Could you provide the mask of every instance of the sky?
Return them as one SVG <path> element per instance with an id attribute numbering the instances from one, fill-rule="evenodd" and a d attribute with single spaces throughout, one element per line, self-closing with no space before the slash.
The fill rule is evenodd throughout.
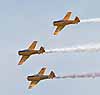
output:
<path id="1" fill-rule="evenodd" d="M 0 32 L 1 30 L 0 39 L 1 49 L 0 53 L 1 60 L 0 65 L 0 76 L 1 74 L 0 83 L 0 89 L 1 89 L 0 93 L 3 95 L 33 95 L 33 94 L 37 95 L 41 94 L 42 95 L 62 95 L 60 94 L 67 95 L 65 94 L 72 95 L 100 95 L 100 89 L 99 91 L 100 86 L 99 84 L 100 78 L 94 79 L 63 79 L 45 80 L 40 82 L 37 86 L 37 87 L 30 90 L 28 89 L 29 83 L 26 78 L 29 75 L 36 74 L 43 67 L 47 67 L 46 75 L 47 73 L 48 75 L 52 69 L 54 71 L 56 75 L 63 75 L 75 73 L 90 72 L 100 72 L 100 52 L 88 53 L 67 53 L 61 54 L 53 53 L 55 54 L 35 55 L 31 56 L 25 63 L 26 64 L 20 65 L 22 66 L 17 65 L 20 57 L 18 55 L 18 51 L 22 49 L 26 49 L 31 42 L 37 39 L 38 43 L 36 48 L 39 49 L 41 45 L 42 47 L 43 45 L 46 49 L 57 48 L 61 48 L 74 45 L 81 45 L 89 43 L 99 43 L 100 41 L 100 23 L 81 23 L 77 25 L 71 25 L 67 27 L 66 27 L 60 32 L 58 36 L 53 36 L 53 31 L 54 33 L 55 28 L 52 23 L 53 23 L 53 21 L 62 19 L 63 17 L 67 12 L 68 11 L 72 11 L 72 15 L 71 19 L 75 19 L 75 16 L 79 16 L 81 20 L 82 19 L 100 18 L 99 7 L 100 1 L 98 0 L 58 0 L 41 0 L 43 1 L 37 0 L 0 0 Z"/>

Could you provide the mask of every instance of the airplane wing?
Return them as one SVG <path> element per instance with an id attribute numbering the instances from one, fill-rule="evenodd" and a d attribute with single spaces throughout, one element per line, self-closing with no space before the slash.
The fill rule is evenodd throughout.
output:
<path id="1" fill-rule="evenodd" d="M 56 35 L 66 26 L 64 25 L 60 25 L 62 26 L 57 26 L 56 31 L 55 29 L 54 35 Z"/>
<path id="2" fill-rule="evenodd" d="M 22 57 L 19 62 L 18 65 L 22 65 L 29 57 L 30 56 L 22 56 Z"/>
<path id="3" fill-rule="evenodd" d="M 70 18 L 72 12 L 67 12 L 66 16 L 62 19 L 67 20 Z"/>
<path id="4" fill-rule="evenodd" d="M 41 80 L 37 81 L 32 81 L 29 86 L 28 88 L 30 89 L 36 86 L 36 84 Z"/>
<path id="5" fill-rule="evenodd" d="M 38 75 L 39 74 L 43 75 L 46 69 L 47 68 L 43 68 L 39 71 Z"/>
<path id="6" fill-rule="evenodd" d="M 29 47 L 29 48 L 27 49 L 32 50 L 36 47 L 37 41 L 34 41 Z"/>

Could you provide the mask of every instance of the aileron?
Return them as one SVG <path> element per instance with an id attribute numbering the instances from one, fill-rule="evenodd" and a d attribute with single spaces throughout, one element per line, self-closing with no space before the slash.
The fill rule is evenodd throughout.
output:
<path id="1" fill-rule="evenodd" d="M 70 17 L 72 12 L 67 12 L 67 13 L 63 19 L 66 20 L 68 20 Z"/>

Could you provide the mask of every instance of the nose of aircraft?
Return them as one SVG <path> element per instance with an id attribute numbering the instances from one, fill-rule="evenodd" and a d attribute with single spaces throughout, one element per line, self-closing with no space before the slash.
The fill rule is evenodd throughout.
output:
<path id="1" fill-rule="evenodd" d="M 28 76 L 27 79 L 28 81 L 32 81 L 32 76 Z"/>
<path id="2" fill-rule="evenodd" d="M 53 25 L 56 26 L 56 21 L 55 22 L 54 20 Z"/>
<path id="3" fill-rule="evenodd" d="M 27 75 L 27 80 L 30 81 L 30 77 L 28 76 Z"/>
<path id="4" fill-rule="evenodd" d="M 20 51 L 18 51 L 18 55 L 21 55 Z"/>

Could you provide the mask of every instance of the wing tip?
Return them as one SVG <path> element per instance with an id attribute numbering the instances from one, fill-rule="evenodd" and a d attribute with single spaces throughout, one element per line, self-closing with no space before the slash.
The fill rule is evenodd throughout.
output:
<path id="1" fill-rule="evenodd" d="M 72 11 L 68 11 L 68 13 L 72 13 Z"/>
<path id="2" fill-rule="evenodd" d="M 46 70 L 48 68 L 44 67 L 43 66 L 42 70 Z"/>
<path id="3" fill-rule="evenodd" d="M 33 41 L 31 45 L 33 44 L 37 44 L 38 41 Z"/>
<path id="4" fill-rule="evenodd" d="M 23 63 L 24 62 L 19 62 L 18 65 L 22 65 Z"/>
<path id="5" fill-rule="evenodd" d="M 39 41 L 34 41 L 32 42 L 37 43 Z"/>
<path id="6" fill-rule="evenodd" d="M 37 85 L 32 86 L 31 84 L 28 88 L 29 89 L 31 89 Z"/>
<path id="7" fill-rule="evenodd" d="M 58 36 L 58 31 L 56 31 L 52 34 L 56 36 L 57 34 Z"/>
<path id="8" fill-rule="evenodd" d="M 72 11 L 68 11 L 67 14 L 72 14 Z"/>
<path id="9" fill-rule="evenodd" d="M 29 86 L 28 89 L 32 89 L 32 86 Z"/>

